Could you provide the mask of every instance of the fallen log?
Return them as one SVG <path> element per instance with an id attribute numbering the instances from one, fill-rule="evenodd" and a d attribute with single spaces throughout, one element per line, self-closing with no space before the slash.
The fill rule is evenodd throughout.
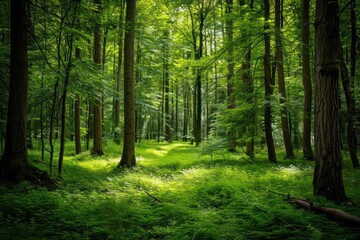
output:
<path id="1" fill-rule="evenodd" d="M 308 210 L 309 211 L 313 211 L 313 212 L 326 214 L 328 218 L 345 223 L 350 226 L 355 227 L 360 227 L 360 217 L 354 216 L 339 209 L 318 206 L 311 202 L 306 200 L 293 197 L 289 194 L 287 195 L 273 191 L 270 191 L 270 192 L 281 195 L 286 198 L 288 202 L 297 205 L 297 206 Z"/>
<path id="2" fill-rule="evenodd" d="M 313 211 L 318 213 L 322 213 L 326 214 L 329 218 L 343 222 L 352 225 L 350 226 L 355 226 L 360 227 L 360 217 L 354 216 L 339 209 L 318 206 L 314 204 L 311 202 L 305 200 L 294 198 L 289 198 L 288 201 L 295 204 L 300 207 L 304 208 L 310 211 Z"/>

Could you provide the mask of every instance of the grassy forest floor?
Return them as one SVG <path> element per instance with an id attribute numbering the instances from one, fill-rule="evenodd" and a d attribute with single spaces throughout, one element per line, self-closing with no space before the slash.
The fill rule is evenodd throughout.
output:
<path id="1" fill-rule="evenodd" d="M 352 169 L 351 164 L 345 155 L 343 176 L 347 195 L 353 204 L 336 205 L 323 199 L 312 197 L 312 186 L 313 162 L 300 160 L 301 152 L 297 153 L 298 160 L 285 160 L 280 149 L 277 149 L 279 164 L 268 164 L 264 150 L 260 150 L 253 163 L 246 161 L 242 155 L 230 153 L 207 155 L 202 155 L 203 148 L 196 148 L 187 143 L 176 143 L 170 144 L 145 141 L 137 145 L 137 166 L 132 169 L 116 169 L 120 156 L 120 147 L 108 141 L 104 149 L 106 155 L 101 157 L 92 157 L 88 152 L 75 156 L 73 143 L 67 143 L 63 179 L 59 184 L 59 190 L 49 191 L 33 187 L 25 183 L 15 187 L 0 186 L 0 239 L 139 239 L 334 239 L 360 239 L 360 230 L 329 219 L 324 215 L 312 213 L 289 204 L 285 198 L 270 191 L 274 191 L 309 200 L 319 205 L 338 208 L 360 217 L 360 171 Z M 40 154 L 39 150 L 29 150 L 30 161 L 40 168 L 47 169 L 47 164 L 39 162 Z"/>

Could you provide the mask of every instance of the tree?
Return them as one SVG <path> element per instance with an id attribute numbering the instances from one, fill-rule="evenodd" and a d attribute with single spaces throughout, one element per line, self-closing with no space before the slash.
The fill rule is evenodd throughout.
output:
<path id="1" fill-rule="evenodd" d="M 209 1 L 199 0 L 196 5 L 187 4 L 190 16 L 191 26 L 191 43 L 193 51 L 195 61 L 199 61 L 203 58 L 204 42 L 206 37 L 205 32 L 206 24 L 205 26 L 206 19 L 210 13 L 213 6 L 213 1 Z M 194 105 L 193 114 L 193 125 L 194 139 L 197 147 L 200 145 L 201 141 L 202 104 L 202 74 L 203 70 L 200 66 L 194 68 L 196 78 L 194 88 L 194 94 L 193 101 Z M 194 13 L 194 8 L 196 9 Z"/>
<path id="2" fill-rule="evenodd" d="M 58 177 L 62 179 L 63 165 L 63 160 L 65 148 L 66 128 L 66 104 L 68 88 L 71 70 L 73 61 L 72 57 L 73 53 L 73 33 L 71 32 L 67 37 L 66 41 L 67 45 L 67 57 L 62 60 L 67 60 L 67 62 L 64 67 L 65 67 L 65 74 L 64 78 L 62 98 L 61 109 L 61 121 L 60 142 L 60 148 L 58 164 Z M 70 4 L 67 6 L 63 3 L 65 9 L 73 9 L 72 18 L 68 17 L 71 19 L 69 24 L 72 28 L 75 26 L 77 15 L 77 10 L 78 2 L 71 2 L 75 5 Z M 72 11 L 64 11 L 69 13 Z"/>
<path id="3" fill-rule="evenodd" d="M 227 68 L 228 66 L 227 85 L 227 93 L 228 109 L 235 109 L 236 107 L 235 89 L 234 78 L 234 69 L 235 65 L 234 61 L 233 30 L 233 15 L 232 17 L 233 1 L 231 0 L 226 0 L 226 12 L 227 16 L 226 21 L 226 30 L 228 45 L 228 61 Z M 229 151 L 236 151 L 236 132 L 233 126 L 230 130 L 229 135 Z"/>
<path id="4" fill-rule="evenodd" d="M 46 172 L 40 170 L 30 164 L 28 158 L 26 144 L 27 121 L 28 73 L 27 28 L 26 10 L 27 0 L 12 0 L 10 3 L 10 11 L 11 45 L 10 68 L 10 79 L 6 133 L 6 137 L 4 153 L 0 161 L 0 179 L 11 182 L 18 183 L 24 180 L 30 181 L 31 183 L 45 185 L 49 187 L 53 187 L 54 183 L 49 177 Z"/>
<path id="5" fill-rule="evenodd" d="M 315 63 L 315 147 L 316 151 L 314 177 L 313 179 L 314 195 L 321 196 L 333 201 L 339 202 L 346 199 L 345 190 L 342 177 L 342 162 L 340 138 L 339 115 L 339 91 L 338 86 L 339 64 L 339 29 L 338 6 L 338 1 L 330 0 L 317 0 L 316 4 L 315 29 L 315 52 L 316 56 Z"/>
<path id="6" fill-rule="evenodd" d="M 124 41 L 124 139 L 122 156 L 118 167 L 125 166 L 130 167 L 136 165 L 135 150 L 135 92 L 134 85 L 135 81 L 134 76 L 134 41 L 136 18 L 136 0 L 126 0 L 126 25 Z"/>
<path id="7" fill-rule="evenodd" d="M 273 92 L 273 88 L 274 82 L 271 74 L 270 51 L 270 38 L 269 29 L 270 7 L 269 0 L 264 1 L 265 20 L 264 31 L 265 29 L 264 38 L 265 45 L 264 62 L 264 69 L 265 91 L 265 108 L 264 115 L 265 135 L 268 152 L 268 157 L 269 161 L 274 163 L 277 161 L 275 151 L 274 142 L 272 134 L 272 122 L 271 103 L 271 99 Z"/>
<path id="8" fill-rule="evenodd" d="M 354 168 L 360 168 L 359 161 L 357 155 L 357 139 L 355 130 L 356 120 L 356 109 L 355 107 L 356 103 L 354 95 L 355 85 L 355 74 L 356 52 L 355 48 L 356 38 L 356 30 L 355 9 L 354 11 L 355 4 L 354 0 L 351 3 L 350 15 L 351 29 L 351 52 L 350 63 L 351 61 L 350 70 L 350 75 L 346 64 L 344 60 L 342 45 L 339 39 L 339 51 L 340 67 L 342 83 L 345 95 L 347 110 L 347 141 L 349 148 L 350 157 L 352 164 Z"/>
<path id="9" fill-rule="evenodd" d="M 309 6 L 310 0 L 304 0 L 303 5 L 302 14 L 303 12 L 302 21 L 302 30 L 303 28 L 302 35 L 302 76 L 304 91 L 304 102 L 303 125 L 303 134 L 302 139 L 303 155 L 303 159 L 310 160 L 314 160 L 314 155 L 312 150 L 311 141 L 311 117 L 312 95 L 312 88 L 310 72 L 309 53 Z"/>
<path id="10" fill-rule="evenodd" d="M 280 111 L 281 117 L 280 115 L 284 143 L 286 152 L 286 158 L 290 158 L 290 159 L 294 158 L 294 153 L 291 138 L 289 123 L 288 118 L 288 114 L 286 98 L 286 92 L 284 72 L 283 63 L 283 46 L 282 42 L 281 21 L 281 5 L 280 0 L 275 0 L 275 57 L 276 65 L 278 76 L 278 80 L 280 103 Z"/>
<path id="11" fill-rule="evenodd" d="M 164 34 L 164 50 L 163 71 L 164 71 L 163 75 L 164 87 L 164 93 L 165 101 L 164 99 L 165 109 L 165 113 L 164 111 L 165 117 L 165 137 L 164 135 L 165 140 L 171 143 L 172 141 L 172 131 L 170 109 L 170 84 L 169 63 L 169 43 L 168 45 L 169 31 L 165 29 Z"/>
<path id="12" fill-rule="evenodd" d="M 122 77 L 122 71 L 123 63 L 122 65 L 123 51 L 123 43 L 124 29 L 123 18 L 125 5 L 125 1 L 124 0 L 120 0 L 120 9 L 118 37 L 119 37 L 118 46 L 119 47 L 118 60 L 116 79 L 115 89 L 114 106 L 114 129 L 115 127 L 114 136 L 114 141 L 118 144 L 120 144 L 120 89 Z"/>
<path id="13" fill-rule="evenodd" d="M 244 29 L 243 37 L 247 39 L 246 44 L 247 44 L 246 48 L 246 52 L 241 65 L 242 71 L 242 77 L 243 93 L 246 97 L 246 103 L 254 106 L 254 80 L 251 73 L 251 54 L 252 50 L 251 37 L 251 33 L 247 30 Z M 245 126 L 247 139 L 246 142 L 246 149 L 245 153 L 252 158 L 254 157 L 254 141 L 255 133 L 256 115 L 256 111 L 253 109 L 249 109 L 251 110 L 247 112 L 246 116 L 250 119 L 251 123 L 247 126 Z M 239 0 L 240 8 L 245 6 L 245 0 Z M 253 7 L 253 1 L 251 1 L 250 8 L 251 10 Z"/>
<path id="14" fill-rule="evenodd" d="M 102 140 L 102 98 L 101 96 L 97 96 L 95 101 L 93 105 L 94 116 L 93 117 L 93 144 L 92 153 L 95 154 L 99 155 L 103 155 Z M 101 65 L 102 61 L 101 52 L 101 27 L 98 21 L 101 19 L 97 19 L 94 26 L 94 54 L 93 58 L 95 64 Z M 102 0 L 95 0 L 96 7 L 97 7 L 96 11 L 96 15 L 100 18 L 100 15 Z"/>

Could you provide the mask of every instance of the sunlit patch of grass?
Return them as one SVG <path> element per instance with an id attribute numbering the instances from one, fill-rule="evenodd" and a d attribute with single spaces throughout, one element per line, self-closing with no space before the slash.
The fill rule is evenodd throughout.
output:
<path id="1" fill-rule="evenodd" d="M 266 152 L 258 149 L 255 160 L 252 164 L 242 158 L 242 153 L 225 153 L 224 155 L 204 156 L 200 154 L 200 149 L 185 143 L 176 142 L 172 144 L 164 142 L 146 141 L 136 144 L 137 167 L 117 169 L 121 154 L 121 146 L 108 141 L 104 147 L 105 156 L 91 156 L 88 151 L 75 156 L 72 142 L 67 148 L 64 161 L 64 180 L 60 182 L 60 187 L 57 191 L 51 192 L 35 189 L 28 185 L 23 185 L 13 189 L 0 188 L 0 230 L 5 237 L 20 234 L 18 239 L 26 238 L 25 233 L 34 239 L 212 239 L 333 239 L 336 235 L 348 239 L 357 239 L 358 235 L 357 231 L 341 227 L 322 216 L 296 208 L 285 201 L 284 197 L 270 191 L 274 191 L 310 200 L 319 201 L 312 196 L 312 186 L 313 162 L 282 159 L 280 155 L 278 164 L 270 164 L 267 160 Z M 344 169 L 344 182 L 354 203 L 359 203 L 359 172 L 348 167 Z M 359 208 L 341 206 L 356 215 L 360 214 Z M 39 158 L 39 150 L 29 152 L 32 160 Z M 323 199 L 321 205 L 334 206 Z"/>

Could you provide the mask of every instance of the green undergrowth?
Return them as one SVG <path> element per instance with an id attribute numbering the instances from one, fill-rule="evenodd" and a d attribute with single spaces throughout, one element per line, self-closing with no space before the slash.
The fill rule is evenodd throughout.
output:
<path id="1" fill-rule="evenodd" d="M 278 149 L 279 164 L 271 164 L 267 162 L 265 151 L 261 149 L 252 163 L 239 153 L 223 153 L 219 155 L 202 155 L 203 149 L 184 143 L 177 142 L 172 144 L 144 141 L 136 146 L 137 158 L 137 167 L 117 169 L 120 158 L 121 147 L 110 142 L 105 145 L 105 155 L 100 157 L 91 156 L 88 152 L 75 156 L 73 143 L 67 143 L 63 177 L 56 192 L 37 188 L 25 183 L 18 186 L 0 186 L 0 239 L 149 239 L 343 239 L 360 239 L 359 229 L 350 227 L 319 214 L 315 214 L 289 204 L 284 197 L 273 192 L 282 193 L 309 200 L 322 206 L 338 208 L 360 217 L 360 171 L 352 169 L 349 161 L 345 159 L 344 180 L 347 194 L 350 199 L 349 204 L 336 205 L 323 199 L 314 198 L 312 194 L 312 185 L 313 163 L 299 159 L 291 160 L 281 159 L 284 153 Z M 39 151 L 32 149 L 29 153 L 31 161 L 40 168 L 47 169 L 47 163 L 39 162 Z"/>

